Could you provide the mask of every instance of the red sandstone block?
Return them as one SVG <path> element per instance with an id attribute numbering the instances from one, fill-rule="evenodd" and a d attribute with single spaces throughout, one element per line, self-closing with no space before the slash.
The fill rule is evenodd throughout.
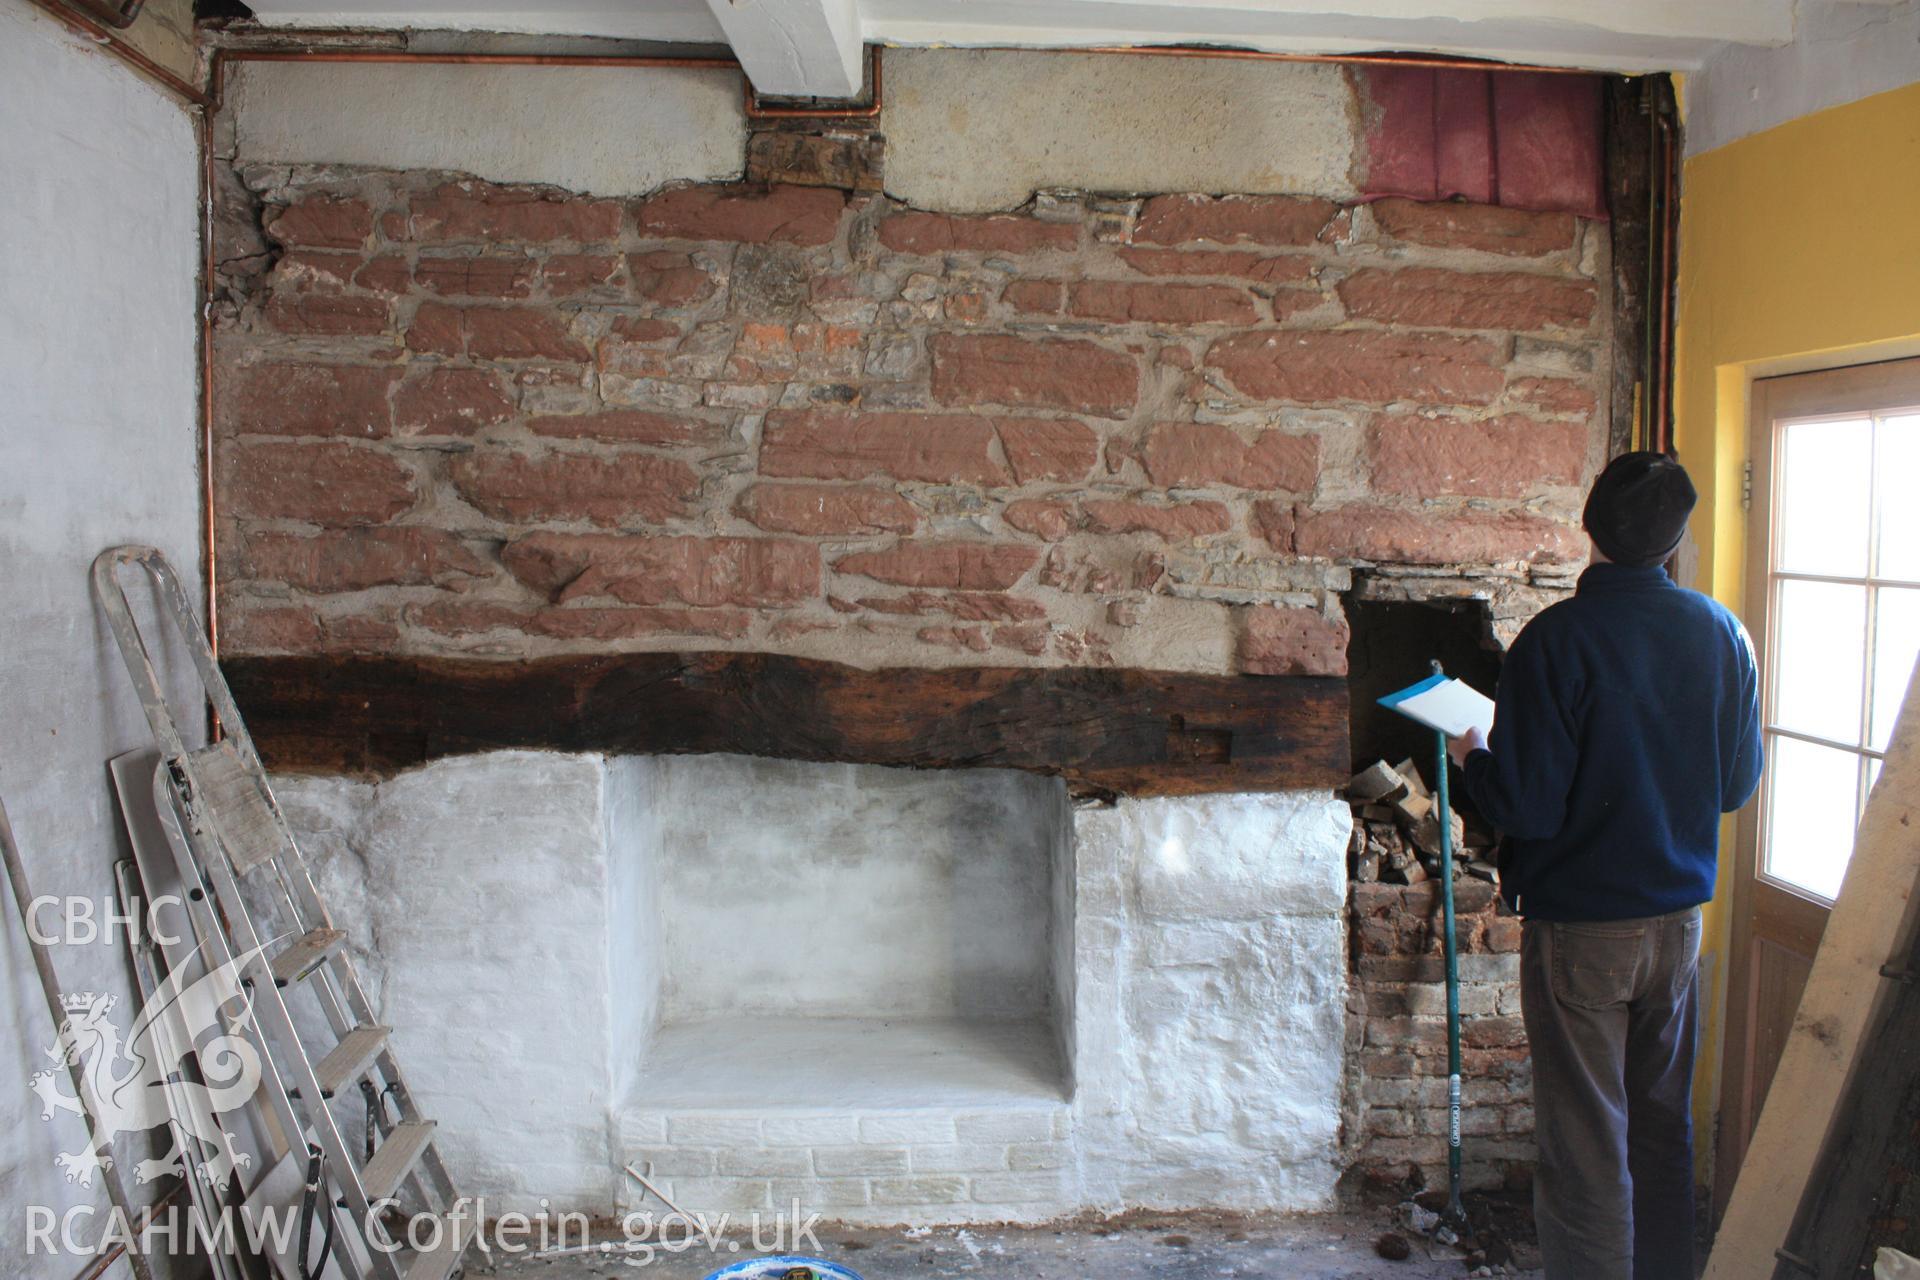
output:
<path id="1" fill-rule="evenodd" d="M 1295 513 L 1291 505 L 1283 502 L 1262 500 L 1254 505 L 1251 522 L 1254 529 L 1274 550 L 1291 555 L 1294 550 Z"/>
<path id="2" fill-rule="evenodd" d="M 293 519 L 334 526 L 378 523 L 390 520 L 412 506 L 417 492 L 410 473 L 391 457 L 372 449 L 348 444 L 251 443 L 229 445 L 222 453 L 224 482 L 221 487 L 229 514 L 245 517 Z"/>
<path id="3" fill-rule="evenodd" d="M 1194 251 L 1125 247 L 1119 250 L 1119 256 L 1131 268 L 1144 274 L 1159 276 L 1232 277 L 1268 284 L 1295 284 L 1309 281 L 1313 278 L 1314 259 L 1300 255 L 1264 256 L 1250 251 Z"/>
<path id="4" fill-rule="evenodd" d="M 914 531 L 919 516 L 910 503 L 893 491 L 870 486 L 777 484 L 760 483 L 743 493 L 735 508 L 740 515 L 758 527 L 769 531 L 821 536 Z"/>
<path id="5" fill-rule="evenodd" d="M 1377 506 L 1353 505 L 1326 511 L 1296 509 L 1292 549 L 1303 557 L 1423 564 L 1575 563 L 1587 551 L 1584 536 L 1577 530 L 1541 517 L 1523 514 L 1430 514 Z"/>
<path id="6" fill-rule="evenodd" d="M 808 246 L 826 245 L 835 238 L 846 197 L 836 189 L 776 185 L 761 193 L 746 187 L 690 186 L 657 194 L 637 205 L 636 216 L 641 235 L 693 240 L 720 240 L 753 243 L 781 243 Z"/>
<path id="7" fill-rule="evenodd" d="M 849 554 L 834 562 L 834 571 L 903 586 L 992 591 L 1010 589 L 1039 560 L 1039 550 L 1022 545 L 944 541 L 902 541 L 885 550 Z"/>
<path id="8" fill-rule="evenodd" d="M 426 196 L 416 198 L 402 230 L 404 237 L 431 242 L 532 243 L 612 241 L 618 237 L 622 221 L 621 206 L 616 201 L 559 195 L 533 188 L 501 186 L 472 179 L 442 186 Z"/>
<path id="9" fill-rule="evenodd" d="M 395 425 L 403 434 L 470 435 L 482 427 L 510 418 L 516 408 L 498 378 L 488 370 L 436 368 L 411 376 L 394 396 Z"/>
<path id="10" fill-rule="evenodd" d="M 1088 524 L 1094 531 L 1105 534 L 1150 533 L 1171 541 L 1183 541 L 1225 532 L 1231 528 L 1231 516 L 1224 504 L 1212 501 L 1159 504 L 1125 499 L 1088 500 L 1081 506 Z"/>
<path id="11" fill-rule="evenodd" d="M 551 454 L 534 457 L 516 453 L 479 451 L 455 458 L 449 468 L 456 489 L 467 502 L 488 515 L 506 521 L 587 520 L 604 526 L 659 522 L 688 514 L 699 489 L 699 476 L 683 461 L 651 454 L 625 453 L 610 456 Z"/>
<path id="12" fill-rule="evenodd" d="M 1086 479 L 1099 459 L 1099 436 L 1083 423 L 1073 419 L 1027 419 L 1001 418 L 994 422 L 1017 483 L 1022 484 L 1045 480 L 1073 482 Z"/>
<path id="13" fill-rule="evenodd" d="M 629 604 L 651 605 L 673 603 L 702 607 L 790 605 L 820 595 L 820 558 L 817 546 L 789 539 L 661 536 L 579 535 L 536 532 L 513 539 L 502 551 L 503 564 L 525 585 L 557 603 L 606 595 Z"/>
<path id="14" fill-rule="evenodd" d="M 853 602 L 857 607 L 876 612 L 897 615 L 945 614 L 966 621 L 1008 622 L 1045 619 L 1048 611 L 1042 602 L 1028 598 L 994 592 L 914 590 L 897 596 L 864 596 Z"/>
<path id="15" fill-rule="evenodd" d="M 423 257 L 414 268 L 414 282 L 437 294 L 470 297 L 524 298 L 530 296 L 534 265 L 530 259 L 523 257 L 473 256 Z"/>
<path id="16" fill-rule="evenodd" d="M 257 532 L 247 535 L 239 569 L 241 577 L 285 585 L 316 593 L 356 591 L 372 587 L 420 585 L 488 576 L 490 567 L 453 535 L 443 530 L 417 526 L 392 528 L 361 528 L 331 531 L 312 536 Z"/>
<path id="17" fill-rule="evenodd" d="M 1487 404 L 1499 394 L 1504 380 L 1497 364 L 1504 356 L 1500 345 L 1485 339 L 1446 335 L 1368 331 L 1250 332 L 1214 341 L 1206 356 L 1207 365 L 1222 372 L 1240 393 L 1257 399 L 1317 402 L 1357 401 L 1379 405 L 1403 399 L 1431 403 Z"/>
<path id="18" fill-rule="evenodd" d="M 464 310 L 467 354 L 477 359 L 542 359 L 585 363 L 593 358 L 586 346 L 572 336 L 561 313 L 532 307 L 471 307 Z"/>
<path id="19" fill-rule="evenodd" d="M 1544 485 L 1576 485 L 1584 471 L 1587 451 L 1586 429 L 1579 423 L 1534 420 L 1517 414 L 1485 420 L 1463 420 L 1395 415 L 1378 420 L 1371 434 L 1369 448 L 1373 489 L 1377 492 L 1417 497 L 1460 496 L 1516 498 L 1526 496 Z"/>
<path id="20" fill-rule="evenodd" d="M 353 275 L 353 283 L 358 287 L 390 295 L 398 295 L 409 291 L 411 277 L 404 258 L 396 254 L 383 254 L 370 259 Z"/>
<path id="21" fill-rule="evenodd" d="M 954 251 L 1013 254 L 1049 250 L 1070 250 L 1078 246 L 1079 228 L 1075 225 L 1043 222 L 1030 217 L 1006 215 L 964 216 L 906 210 L 888 217 L 879 222 L 878 237 L 885 247 L 896 252 L 932 256 Z"/>
<path id="22" fill-rule="evenodd" d="M 685 635 L 736 640 L 746 634 L 751 624 L 751 615 L 739 609 L 612 608 L 572 608 L 558 607 L 539 610 L 526 628 L 532 633 L 565 640 L 589 639 L 607 641 L 666 635 Z"/>
<path id="23" fill-rule="evenodd" d="M 568 439 L 585 439 L 650 446 L 674 446 L 717 443 L 727 434 L 721 424 L 638 410 L 613 410 L 596 413 L 540 416 L 528 420 L 526 427 L 536 435 Z"/>
<path id="24" fill-rule="evenodd" d="M 289 250 L 274 265 L 271 276 L 272 286 L 276 293 L 287 294 L 306 292 L 341 293 L 352 287 L 355 274 L 363 267 L 365 260 L 358 254 L 350 253 Z"/>
<path id="25" fill-rule="evenodd" d="M 1135 241 L 1170 245 L 1201 241 L 1220 243 L 1248 242 L 1287 246 L 1312 244 L 1338 208 L 1331 200 L 1278 196 L 1241 196 L 1161 195 L 1148 201 L 1140 214 L 1133 237 Z"/>
<path id="26" fill-rule="evenodd" d="M 681 327 L 669 321 L 652 318 L 624 316 L 615 319 L 612 328 L 613 337 L 637 344 L 651 344 L 681 337 L 682 333 Z"/>
<path id="27" fill-rule="evenodd" d="M 1245 673 L 1267 675 L 1347 675 L 1347 647 L 1351 633 L 1344 617 L 1327 617 L 1318 610 L 1260 605 L 1246 609 L 1239 647 L 1239 668 Z"/>
<path id="28" fill-rule="evenodd" d="M 1008 482 L 1007 470 L 992 454 L 993 426 L 987 418 L 955 414 L 869 413 L 807 410 L 769 413 L 760 447 L 760 474 L 774 478 L 861 479 L 876 475 L 909 482 L 997 485 Z"/>
<path id="29" fill-rule="evenodd" d="M 1337 290 L 1350 316 L 1392 324 L 1482 330 L 1533 331 L 1552 328 L 1585 328 L 1591 323 L 1595 309 L 1596 293 L 1590 282 L 1523 273 L 1466 273 L 1427 268 L 1361 270 L 1340 283 Z"/>
<path id="30" fill-rule="evenodd" d="M 922 628 L 915 633 L 917 638 L 925 643 L 952 648 L 962 648 L 978 652 L 986 652 L 990 646 L 987 629 L 976 626 L 933 626 Z"/>
<path id="31" fill-rule="evenodd" d="M 1067 310 L 1075 316 L 1118 323 L 1141 322 L 1169 325 L 1209 324 L 1213 323 L 1247 325 L 1259 318 L 1250 296 L 1238 289 L 1226 285 L 1162 284 L 1098 281 L 1087 281 L 1069 287 Z"/>
<path id="32" fill-rule="evenodd" d="M 436 302 L 422 301 L 405 325 L 405 342 L 408 349 L 417 353 L 456 356 L 465 354 L 465 330 L 463 313 L 460 308 Z"/>
<path id="33" fill-rule="evenodd" d="M 397 629 L 384 618 L 359 615 L 327 617 L 301 607 L 260 609 L 222 609 L 221 641 L 225 652 L 375 653 L 390 651 L 398 637 Z"/>
<path id="34" fill-rule="evenodd" d="M 390 304 L 384 299 L 284 291 L 276 288 L 263 312 L 268 324 L 282 333 L 318 336 L 366 336 L 384 333 L 390 325 Z"/>
<path id="35" fill-rule="evenodd" d="M 1391 238 L 1432 247 L 1469 249 L 1511 256 L 1535 257 L 1573 247 L 1576 218 L 1566 213 L 1545 213 L 1458 202 L 1420 202 L 1392 197 L 1370 205 L 1376 224 Z"/>
<path id="36" fill-rule="evenodd" d="M 1069 503 L 1051 500 L 1019 500 L 1008 504 L 1003 514 L 1008 524 L 1021 531 L 1032 534 L 1050 542 L 1062 541 L 1074 528 L 1074 513 Z"/>
<path id="37" fill-rule="evenodd" d="M 997 404 L 1052 408 L 1118 418 L 1131 409 L 1137 397 L 1138 370 L 1133 357 L 1081 340 L 1029 339 L 1007 335 L 965 335 L 941 334 L 930 339 L 933 360 L 932 389 L 935 400 L 948 405 Z"/>
<path id="38" fill-rule="evenodd" d="M 1220 424 L 1192 423 L 1157 423 L 1149 431 L 1141 449 L 1142 464 L 1155 485 L 1174 487 L 1224 484 L 1242 488 L 1307 492 L 1315 486 L 1319 470 L 1319 438 L 1314 435 L 1295 435 L 1275 430 L 1257 430 L 1250 444 L 1236 429 Z"/>
<path id="39" fill-rule="evenodd" d="M 1065 288 L 1062 282 L 1053 280 L 1013 281 L 1006 285 L 1002 293 L 1002 300 L 1021 314 L 1058 315 L 1064 308 Z"/>
<path id="40" fill-rule="evenodd" d="M 546 259 L 540 270 L 541 278 L 549 292 L 557 297 L 573 296 L 596 288 L 612 286 L 619 282 L 621 258 L 613 254 L 555 254 Z"/>
<path id="41" fill-rule="evenodd" d="M 1509 389 L 1516 398 L 1542 412 L 1574 415 L 1585 417 L 1593 413 L 1598 404 L 1593 392 L 1578 382 L 1562 379 L 1533 377 L 1515 379 Z"/>
<path id="42" fill-rule="evenodd" d="M 284 435 L 332 435 L 377 439 L 391 433 L 393 419 L 388 397 L 399 376 L 398 369 L 375 367 L 286 364 L 261 364 L 238 369 L 214 401 L 220 425 L 225 433 L 264 433 Z"/>
<path id="43" fill-rule="evenodd" d="M 373 231 L 372 211 L 364 201 L 326 196 L 308 196 L 292 203 L 262 221 L 269 238 L 283 245 L 307 248 L 359 249 L 365 246 Z"/>
<path id="44" fill-rule="evenodd" d="M 1050 636 L 1050 630 L 1045 623 L 998 624 L 991 629 L 992 642 L 995 647 L 1014 649 L 1032 656 L 1039 656 L 1045 653 Z"/>
<path id="45" fill-rule="evenodd" d="M 667 251 L 654 251 L 629 255 L 630 286 L 635 294 L 665 307 L 685 307 L 700 301 L 711 294 L 715 286 L 711 275 L 687 254 Z"/>

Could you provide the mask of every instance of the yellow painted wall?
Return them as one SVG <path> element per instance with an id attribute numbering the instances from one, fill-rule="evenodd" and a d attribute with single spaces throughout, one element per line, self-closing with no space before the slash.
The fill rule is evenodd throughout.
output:
<path id="1" fill-rule="evenodd" d="M 1747 456 L 1748 394 L 1753 378 L 1920 354 L 1920 83 L 1793 120 L 1688 160 L 1683 175 L 1677 346 L 1676 445 L 1701 494 L 1692 529 L 1700 551 L 1698 586 L 1744 614 L 1745 548 L 1742 473 Z M 1732 856 L 1721 859 L 1719 892 L 1708 910 L 1702 963 L 1712 979 L 1695 1097 L 1697 1145 L 1703 1156 L 1710 1149 L 1724 1024 Z M 1722 846 L 1731 850 L 1732 823 L 1727 824 Z"/>

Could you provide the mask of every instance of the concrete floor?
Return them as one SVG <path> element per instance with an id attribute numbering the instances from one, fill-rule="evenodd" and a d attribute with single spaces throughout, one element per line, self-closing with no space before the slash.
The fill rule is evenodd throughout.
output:
<path id="1" fill-rule="evenodd" d="M 936 1280 L 942 1276 L 977 1280 L 1199 1280 L 1203 1277 L 1294 1278 L 1301 1280 L 1420 1280 L 1469 1275 L 1459 1251 L 1412 1238 L 1413 1257 L 1391 1262 L 1377 1255 L 1373 1242 L 1395 1225 L 1392 1209 L 1352 1213 L 1247 1219 L 1215 1215 L 1133 1214 L 1117 1220 L 1076 1222 L 1047 1228 L 819 1229 L 817 1256 L 857 1271 L 866 1280 Z M 650 1260 L 634 1255 L 475 1257 L 466 1275 L 516 1280 L 602 1280 L 640 1276 L 668 1280 L 699 1280 L 752 1254 L 748 1242 L 724 1241 L 716 1254 L 701 1246 L 671 1257 L 661 1252 Z M 1520 1247 L 1517 1263 L 1538 1266 L 1531 1248 Z M 1539 1277 L 1535 1269 L 1495 1273 Z"/>

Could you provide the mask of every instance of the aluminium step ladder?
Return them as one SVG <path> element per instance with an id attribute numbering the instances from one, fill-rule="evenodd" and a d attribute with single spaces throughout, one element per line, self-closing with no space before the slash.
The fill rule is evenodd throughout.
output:
<path id="1" fill-rule="evenodd" d="M 355 1280 L 447 1280 L 480 1228 L 473 1205 L 461 1199 L 436 1148 L 434 1122 L 421 1116 L 391 1047 L 391 1028 L 378 1024 L 345 950 L 346 933 L 334 925 L 268 786 L 262 765 L 189 601 L 165 556 L 154 547 L 120 546 L 103 551 L 92 564 L 92 586 L 121 652 L 161 754 L 155 787 L 168 792 L 179 839 L 171 840 L 193 927 L 211 965 L 237 965 L 254 1014 L 248 1032 L 260 1051 L 263 1096 L 275 1130 L 302 1138 L 323 1163 L 322 1203 L 359 1236 L 350 1248 L 334 1248 L 328 1270 Z M 153 589 L 156 609 L 183 644 L 225 736 L 207 747 L 187 748 L 120 576 L 128 566 L 140 569 Z M 365 1151 L 345 1141 L 332 1102 L 357 1087 L 369 1109 Z M 317 1005 L 325 1043 L 309 1049 L 287 1002 L 309 998 Z M 390 1237 L 383 1220 L 392 1209 L 420 1210 Z M 249 902 L 270 901 L 264 935 Z"/>

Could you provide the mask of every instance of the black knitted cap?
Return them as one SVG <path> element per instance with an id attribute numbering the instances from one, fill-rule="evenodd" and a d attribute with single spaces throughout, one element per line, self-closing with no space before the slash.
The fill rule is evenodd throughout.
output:
<path id="1" fill-rule="evenodd" d="M 1665 454 L 1647 451 L 1625 453 L 1609 463 L 1594 483 L 1583 513 L 1583 525 L 1597 547 L 1610 560 L 1626 566 L 1645 567 L 1664 563 L 1677 549 L 1698 495 L 1683 466 Z"/>

